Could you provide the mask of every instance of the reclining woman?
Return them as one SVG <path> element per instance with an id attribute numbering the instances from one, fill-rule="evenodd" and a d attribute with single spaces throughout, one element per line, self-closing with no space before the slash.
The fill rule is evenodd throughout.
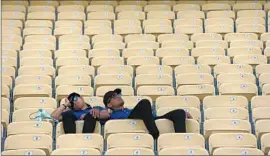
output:
<path id="1" fill-rule="evenodd" d="M 51 115 L 54 119 L 58 120 L 62 120 L 63 124 L 64 131 L 66 134 L 71 133 L 76 133 L 76 123 L 74 123 L 78 120 L 84 120 L 83 131 L 81 132 L 86 133 L 93 133 L 95 129 L 96 123 L 98 121 L 103 119 L 107 119 L 109 118 L 109 114 L 107 110 L 106 110 L 101 107 L 92 107 L 84 101 L 84 99 L 77 93 L 71 93 L 65 100 L 65 104 L 63 104 L 54 111 Z"/>

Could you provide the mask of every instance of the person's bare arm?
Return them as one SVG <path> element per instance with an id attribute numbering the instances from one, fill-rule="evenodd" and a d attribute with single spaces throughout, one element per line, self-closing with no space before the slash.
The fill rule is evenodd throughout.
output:
<path id="1" fill-rule="evenodd" d="M 107 110 L 104 110 L 100 111 L 100 114 L 99 119 L 109 119 L 110 117 L 109 111 Z"/>
<path id="2" fill-rule="evenodd" d="M 61 114 L 66 111 L 67 111 L 70 104 L 69 105 L 69 101 L 68 103 L 66 99 L 66 103 L 61 105 L 59 106 L 61 107 L 59 107 L 53 111 L 53 113 L 51 115 L 54 119 L 59 120 L 63 119 L 62 118 Z"/>

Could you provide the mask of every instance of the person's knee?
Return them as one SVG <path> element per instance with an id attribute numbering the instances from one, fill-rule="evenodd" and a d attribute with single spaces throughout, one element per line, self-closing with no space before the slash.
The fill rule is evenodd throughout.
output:
<path id="1" fill-rule="evenodd" d="M 185 118 L 186 116 L 186 112 L 182 109 L 177 109 L 172 111 L 171 110 L 172 115 L 176 117 L 177 118 Z"/>
<path id="2" fill-rule="evenodd" d="M 95 120 L 93 116 L 91 116 L 93 115 L 89 113 L 85 115 L 84 120 L 87 121 L 94 121 Z"/>
<path id="3" fill-rule="evenodd" d="M 142 107 L 146 109 L 149 108 L 151 108 L 151 104 L 149 100 L 147 99 L 143 99 L 138 103 L 138 107 Z"/>
<path id="4" fill-rule="evenodd" d="M 62 114 L 63 119 L 72 118 L 74 118 L 75 117 L 72 111 L 68 111 L 63 113 Z"/>

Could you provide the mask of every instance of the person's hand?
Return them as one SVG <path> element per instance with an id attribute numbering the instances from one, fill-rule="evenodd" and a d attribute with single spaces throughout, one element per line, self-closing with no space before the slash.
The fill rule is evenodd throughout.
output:
<path id="1" fill-rule="evenodd" d="M 193 119 L 190 113 L 188 112 L 186 112 L 186 118 L 189 119 Z"/>
<path id="2" fill-rule="evenodd" d="M 91 109 L 89 113 L 95 118 L 99 118 L 100 116 L 100 111 L 98 109 L 92 108 L 94 109 Z"/>
<path id="3" fill-rule="evenodd" d="M 87 114 L 82 114 L 80 117 L 81 120 L 83 120 L 86 115 Z"/>
<path id="4" fill-rule="evenodd" d="M 63 105 L 67 105 L 65 106 L 69 107 L 71 106 L 71 104 L 67 98 L 65 98 L 65 104 Z"/>

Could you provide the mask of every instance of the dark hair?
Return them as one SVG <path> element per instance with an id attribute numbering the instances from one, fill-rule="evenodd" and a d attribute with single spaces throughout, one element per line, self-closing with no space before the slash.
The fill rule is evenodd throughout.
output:
<path id="1" fill-rule="evenodd" d="M 103 98 L 103 102 L 105 106 L 106 107 L 107 107 L 110 97 L 111 99 L 113 95 L 116 94 L 121 94 L 121 89 L 116 89 L 112 91 L 108 91 L 107 94 L 106 92 Z"/>

